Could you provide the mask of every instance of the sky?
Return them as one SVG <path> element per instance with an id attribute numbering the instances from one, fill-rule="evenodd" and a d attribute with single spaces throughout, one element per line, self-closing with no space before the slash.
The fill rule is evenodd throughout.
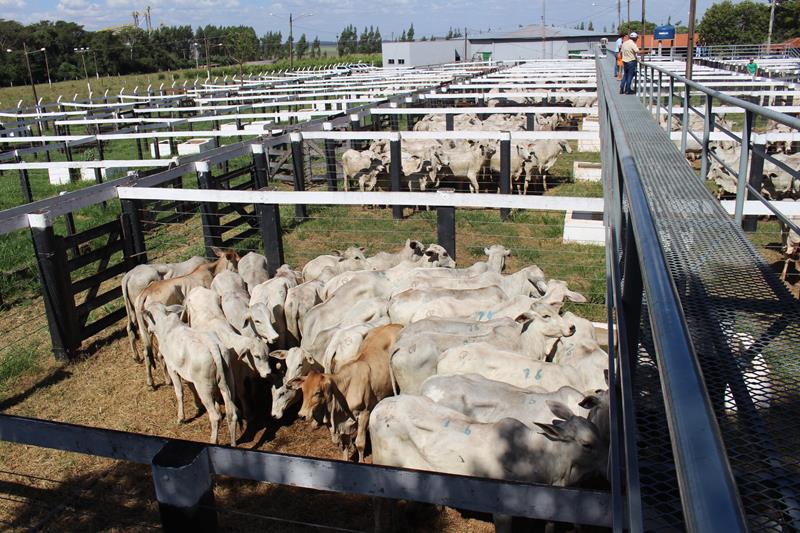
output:
<path id="1" fill-rule="evenodd" d="M 546 24 L 573 27 L 581 22 L 592 21 L 596 30 L 609 29 L 617 19 L 617 0 L 498 0 L 485 2 L 462 0 L 380 0 L 368 2 L 356 0 L 281 0 L 274 2 L 254 0 L 87 0 L 0 0 L 0 17 L 27 23 L 43 20 L 64 20 L 79 23 L 90 31 L 132 22 L 132 11 L 143 12 L 146 5 L 150 5 L 153 25 L 249 25 L 260 35 L 273 29 L 288 34 L 288 13 L 294 13 L 296 35 L 318 36 L 323 41 L 333 41 L 344 26 L 353 23 L 361 30 L 365 25 L 379 25 L 383 39 L 388 39 L 413 23 L 417 37 L 446 34 L 449 27 L 467 28 L 469 33 L 492 31 L 511 31 L 520 25 L 540 24 L 543 4 Z M 673 22 L 688 20 L 689 0 L 650 0 L 646 6 L 647 19 L 662 23 L 671 15 Z M 641 0 L 631 0 L 631 19 L 641 19 Z M 713 0 L 697 0 L 698 20 Z M 627 0 L 621 0 L 623 21 L 627 18 Z"/>

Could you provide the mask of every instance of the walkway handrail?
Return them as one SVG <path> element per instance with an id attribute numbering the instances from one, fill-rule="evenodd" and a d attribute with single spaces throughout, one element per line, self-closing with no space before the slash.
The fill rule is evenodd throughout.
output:
<path id="1" fill-rule="evenodd" d="M 642 65 L 653 69 L 667 75 L 684 84 L 705 94 L 721 101 L 744 109 L 760 115 L 788 126 L 794 129 L 800 130 L 800 118 L 796 118 L 735 97 L 707 87 L 703 85 L 662 67 L 652 62 L 643 62 Z"/>
<path id="2" fill-rule="evenodd" d="M 689 531 L 746 532 L 743 508 L 708 394 L 675 285 L 668 268 L 666 258 L 633 154 L 626 138 L 622 120 L 614 98 L 619 98 L 608 82 L 611 77 L 608 66 L 598 59 L 598 90 L 603 100 L 604 119 L 609 121 L 611 140 L 605 146 L 606 170 L 616 165 L 620 168 L 622 192 L 610 202 L 614 213 L 606 217 L 614 233 L 626 229 L 624 254 L 626 266 L 624 288 L 639 287 L 623 292 L 623 300 L 641 302 L 642 288 L 645 294 L 669 427 L 685 521 Z M 627 198 L 627 220 L 623 223 L 624 214 L 622 197 Z M 629 354 L 620 354 L 620 365 L 627 364 Z M 626 324 L 628 329 L 638 330 L 638 323 Z M 638 351 L 638 343 L 629 347 Z M 607 181 L 606 194 L 611 194 Z"/>
<path id="3" fill-rule="evenodd" d="M 795 179 L 800 179 L 800 172 L 766 152 L 766 144 L 762 141 L 756 142 L 753 133 L 755 117 L 760 116 L 800 131 L 800 119 L 735 97 L 710 88 L 651 62 L 643 62 L 638 72 L 637 91 L 650 110 L 655 103 L 655 119 L 659 122 L 662 109 L 662 99 L 666 97 L 667 130 L 670 131 L 673 114 L 672 102 L 675 95 L 675 82 L 684 83 L 681 137 L 681 150 L 686 152 L 688 137 L 694 139 L 701 147 L 701 161 L 700 178 L 706 180 L 710 167 L 709 162 L 712 157 L 728 172 L 737 178 L 736 201 L 734 216 L 736 223 L 749 231 L 755 231 L 756 219 L 744 220 L 744 202 L 746 198 L 761 201 L 785 226 L 800 234 L 800 226 L 760 194 L 764 161 L 768 161 L 787 172 Z M 745 117 L 741 137 L 716 123 L 713 111 L 713 99 L 743 109 Z M 733 169 L 710 148 L 710 134 L 715 129 L 725 134 L 733 141 L 739 143 L 741 148 L 737 170 Z M 702 138 L 697 137 L 689 128 L 689 111 L 703 118 L 704 122 Z M 693 89 L 705 95 L 705 105 L 703 113 L 690 104 L 691 93 Z M 662 91 L 664 74 L 668 77 L 667 95 Z"/>

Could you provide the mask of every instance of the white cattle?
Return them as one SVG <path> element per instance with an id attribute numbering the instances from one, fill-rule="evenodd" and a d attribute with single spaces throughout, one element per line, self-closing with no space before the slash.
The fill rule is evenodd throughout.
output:
<path id="1" fill-rule="evenodd" d="M 436 373 L 440 375 L 477 373 L 489 379 L 504 382 L 523 388 L 538 386 L 548 391 L 554 391 L 564 386 L 568 386 L 585 391 L 601 389 L 606 385 L 603 371 L 597 372 L 598 366 L 606 368 L 608 363 L 605 353 L 599 353 L 592 358 L 584 358 L 559 364 L 536 360 L 516 352 L 500 350 L 488 343 L 474 343 L 449 349 L 442 354 L 437 366 Z"/>
<path id="2" fill-rule="evenodd" d="M 396 382 L 401 392 L 408 394 L 416 394 L 424 380 L 437 373 L 437 366 L 447 351 L 476 343 L 524 355 L 528 360 L 545 360 L 553 350 L 553 345 L 558 339 L 572 335 L 574 327 L 565 323 L 560 315 L 546 307 L 540 307 L 533 311 L 528 311 L 526 323 L 517 323 L 509 319 L 496 320 L 486 323 L 485 328 L 477 328 L 473 331 L 448 334 L 426 332 L 424 328 L 415 328 L 415 324 L 411 324 L 398 338 L 392 356 L 391 363 Z M 444 330 L 459 331 L 461 323 L 451 323 Z M 449 321 L 433 321 L 435 325 L 448 324 Z"/>
<path id="3" fill-rule="evenodd" d="M 251 419 L 253 410 L 247 394 L 245 382 L 249 379 L 257 377 L 267 378 L 270 372 L 268 351 L 265 344 L 258 339 L 243 336 L 237 333 L 226 320 L 219 303 L 219 298 L 214 291 L 200 287 L 191 290 L 185 301 L 188 322 L 193 329 L 203 332 L 215 334 L 220 340 L 225 348 L 232 352 L 231 367 L 235 386 L 232 391 L 242 409 L 243 414 L 245 419 Z"/>
<path id="4" fill-rule="evenodd" d="M 238 267 L 238 271 L 246 285 L 248 292 L 252 290 L 255 286 L 268 280 L 269 276 L 268 264 L 265 256 L 251 251 L 241 258 Z"/>
<path id="5" fill-rule="evenodd" d="M 488 307 L 497 306 L 509 298 L 500 286 L 489 286 L 475 289 L 434 289 L 420 290 L 410 289 L 393 295 L 389 304 L 388 312 L 392 322 L 405 325 L 411 322 L 420 306 L 442 299 L 458 302 L 462 305 L 472 307 Z"/>
<path id="6" fill-rule="evenodd" d="M 220 304 L 224 315 L 228 322 L 239 334 L 254 338 L 258 336 L 252 325 L 249 309 L 250 295 L 244 281 L 235 273 L 227 271 L 215 277 L 211 287 L 220 297 Z M 276 331 L 267 336 L 267 342 L 275 342 L 278 336 Z"/>
<path id="7" fill-rule="evenodd" d="M 534 306 L 540 304 L 548 306 L 555 312 L 559 312 L 565 298 L 577 303 L 584 303 L 588 300 L 579 293 L 568 289 L 565 282 L 551 279 L 547 282 L 545 294 L 538 298 L 532 298 L 520 295 L 514 296 L 494 305 L 489 305 L 461 302 L 457 299 L 447 297 L 421 304 L 411 318 L 411 322 L 433 317 L 450 318 L 471 318 L 479 321 L 497 318 L 508 318 L 515 319 L 523 315 Z M 537 284 L 537 289 L 541 291 L 541 284 Z"/>
<path id="8" fill-rule="evenodd" d="M 156 303 L 147 307 L 144 318 L 148 327 L 155 335 L 176 395 L 178 411 L 178 422 L 182 423 L 185 419 L 183 403 L 183 380 L 193 385 L 192 390 L 208 414 L 211 426 L 210 442 L 218 444 L 218 428 L 221 417 L 215 399 L 218 392 L 222 395 L 230 434 L 230 443 L 235 446 L 238 415 L 231 393 L 232 377 L 229 368 L 223 360 L 223 346 L 218 338 L 195 330 L 184 324 L 176 314 L 168 313 L 164 304 Z"/>
<path id="9" fill-rule="evenodd" d="M 510 298 L 516 295 L 533 296 L 538 296 L 545 293 L 547 289 L 543 272 L 536 266 L 528 266 L 513 274 L 503 275 L 493 271 L 488 271 L 476 276 L 451 278 L 443 277 L 428 277 L 413 281 L 410 288 L 419 290 L 430 289 L 471 289 L 495 285 L 501 287 Z"/>
<path id="10" fill-rule="evenodd" d="M 425 248 L 423 243 L 415 240 L 407 239 L 399 251 L 395 253 L 382 252 L 378 252 L 373 256 L 366 258 L 367 265 L 370 270 L 385 270 L 394 267 L 404 261 L 417 261 L 424 254 Z"/>
<path id="11" fill-rule="evenodd" d="M 354 360 L 358 353 L 361 344 L 365 336 L 373 329 L 390 323 L 389 317 L 381 317 L 372 321 L 336 329 L 325 350 L 322 359 L 322 365 L 325 373 L 335 372 L 336 368 L 340 367 L 350 361 Z"/>
<path id="12" fill-rule="evenodd" d="M 425 380 L 420 389 L 420 395 L 429 398 L 438 404 L 455 410 L 478 422 L 487 423 L 497 422 L 504 418 L 515 418 L 530 427 L 537 423 L 549 423 L 552 419 L 552 413 L 546 403 L 548 401 L 558 401 L 574 409 L 579 416 L 589 417 L 589 409 L 585 409 L 579 405 L 586 398 L 586 394 L 571 387 L 565 387 L 549 392 L 536 386 L 533 390 L 521 388 L 502 382 L 490 380 L 478 374 L 463 374 L 459 375 L 434 375 Z"/>
<path id="13" fill-rule="evenodd" d="M 545 175 L 553 166 L 563 152 L 572 153 L 572 148 L 569 142 L 565 140 L 537 140 L 528 145 L 528 150 L 532 155 L 532 160 L 529 166 L 530 171 L 526 176 L 526 182 L 522 193 L 527 194 L 527 185 L 530 178 L 530 174 L 535 170 L 537 175 L 541 176 L 544 190 L 547 190 Z"/>
<path id="14" fill-rule="evenodd" d="M 259 336 L 266 339 L 272 329 L 278 333 L 278 347 L 285 347 L 288 340 L 288 333 L 284 308 L 289 288 L 296 286 L 293 280 L 282 275 L 266 281 L 254 287 L 249 301 L 250 317 L 256 332 Z"/>
<path id="15" fill-rule="evenodd" d="M 453 175 L 457 177 L 464 177 L 470 182 L 470 191 L 474 193 L 479 192 L 478 176 L 483 168 L 488 165 L 492 157 L 496 150 L 492 145 L 479 143 L 465 149 L 449 150 L 443 151 L 449 162 L 448 167 Z"/>
<path id="16" fill-rule="evenodd" d="M 342 154 L 342 165 L 344 176 L 344 187 L 345 191 L 349 191 L 351 180 L 358 180 L 359 185 L 376 178 L 379 173 L 386 172 L 385 161 L 381 154 L 376 153 L 370 150 L 360 151 L 349 149 Z"/>
<path id="17" fill-rule="evenodd" d="M 127 315 L 126 326 L 127 334 L 134 359 L 138 360 L 135 344 L 136 336 L 138 332 L 134 304 L 140 294 L 151 282 L 170 278 L 183 276 L 191 272 L 199 265 L 208 261 L 204 258 L 195 256 L 186 261 L 179 263 L 161 263 L 137 265 L 125 274 L 121 281 L 121 290 Z"/>
<path id="18" fill-rule="evenodd" d="M 348 247 L 344 252 L 335 249 L 335 255 L 321 255 L 308 262 L 303 268 L 302 272 L 303 280 L 307 282 L 319 278 L 325 268 L 332 268 L 337 274 L 347 271 L 364 269 L 366 266 L 364 252 L 364 247 Z"/>
<path id="19" fill-rule="evenodd" d="M 374 408 L 369 421 L 374 464 L 534 483 L 568 486 L 576 484 L 586 477 L 595 474 L 605 474 L 608 460 L 608 446 L 600 436 L 596 427 L 584 418 L 576 416 L 568 407 L 557 402 L 550 404 L 553 414 L 562 419 L 556 424 L 537 424 L 537 431 L 520 421 L 508 418 L 492 423 L 479 423 L 456 411 L 437 404 L 425 397 L 403 395 L 385 399 Z"/>
<path id="20" fill-rule="evenodd" d="M 276 350 L 270 353 L 270 357 L 279 360 L 279 366 L 283 366 L 284 376 L 280 384 L 274 381 L 271 388 L 271 414 L 274 419 L 281 419 L 285 413 L 286 409 L 301 399 L 301 394 L 297 389 L 285 386 L 289 381 L 306 375 L 312 370 L 323 371 L 323 367 L 313 358 L 309 352 L 299 347 L 294 347 L 287 350 Z"/>
<path id="21" fill-rule="evenodd" d="M 524 184 L 530 180 L 530 171 L 534 158 L 533 154 L 522 144 L 518 143 L 514 143 L 511 148 L 510 153 L 510 176 L 511 182 L 516 184 L 517 189 L 519 193 L 523 193 L 523 174 L 525 174 Z M 490 168 L 495 174 L 500 174 L 501 170 L 501 156 L 498 150 L 493 155 L 490 161 Z M 524 190 L 528 190 L 525 186 Z"/>
<path id="22" fill-rule="evenodd" d="M 317 305 L 308 312 L 301 335 L 301 346 L 307 348 L 313 343 L 318 333 L 335 326 L 351 325 L 368 322 L 388 315 L 388 298 L 369 298 L 352 302 L 350 306 L 341 307 L 331 300 Z"/>
<path id="23" fill-rule="evenodd" d="M 288 289 L 284 307 L 284 311 L 288 335 L 290 344 L 294 346 L 299 345 L 301 338 L 301 332 L 305 317 L 309 310 L 322 301 L 320 293 L 324 286 L 323 282 L 319 280 L 313 280 Z"/>

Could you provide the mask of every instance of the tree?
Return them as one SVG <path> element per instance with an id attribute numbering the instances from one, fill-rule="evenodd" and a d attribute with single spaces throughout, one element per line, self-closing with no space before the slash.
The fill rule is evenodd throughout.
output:
<path id="1" fill-rule="evenodd" d="M 414 33 L 415 35 L 414 26 L 412 22 L 409 28 L 407 34 L 406 32 L 407 40 L 410 41 L 414 41 Z"/>
<path id="2" fill-rule="evenodd" d="M 295 49 L 295 53 L 298 59 L 301 59 L 307 54 L 309 46 L 304 32 L 299 39 L 296 45 Z"/>
<path id="3" fill-rule="evenodd" d="M 589 31 L 593 31 L 594 29 L 592 21 L 590 20 L 587 28 Z"/>
<path id="4" fill-rule="evenodd" d="M 779 42 L 800 36 L 800 0 L 782 0 L 776 5 L 774 26 L 773 33 L 773 42 Z"/>
<path id="5" fill-rule="evenodd" d="M 769 20 L 769 6 L 748 0 L 735 4 L 729 0 L 725 0 L 708 7 L 698 27 L 701 39 L 710 45 L 719 44 L 752 44 L 764 42 L 767 36 Z"/>
<path id="6" fill-rule="evenodd" d="M 312 43 L 311 48 L 311 57 L 316 58 L 322 57 L 321 56 L 321 50 L 320 41 L 317 35 Z"/>
<path id="7" fill-rule="evenodd" d="M 403 31 L 399 39 L 401 43 L 402 42 L 406 42 L 407 40 L 406 30 L 403 30 Z"/>
<path id="8" fill-rule="evenodd" d="M 585 29 L 584 22 L 581 22 L 579 28 L 577 29 L 583 30 Z"/>
<path id="9" fill-rule="evenodd" d="M 623 22 L 619 27 L 619 32 L 623 32 L 626 34 L 633 32 L 642 33 L 642 24 L 640 20 L 638 21 L 632 20 L 629 22 Z M 653 22 L 649 21 L 645 21 L 645 30 L 647 34 L 652 34 L 657 24 Z"/>

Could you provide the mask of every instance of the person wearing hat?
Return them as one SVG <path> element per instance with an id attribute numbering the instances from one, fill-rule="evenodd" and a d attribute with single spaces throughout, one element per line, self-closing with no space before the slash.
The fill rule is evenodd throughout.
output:
<path id="1" fill-rule="evenodd" d="M 631 87 L 637 68 L 637 54 L 641 54 L 636 43 L 638 36 L 636 32 L 629 33 L 629 39 L 622 44 L 621 51 L 623 66 L 623 75 L 620 90 L 620 94 L 634 94 Z"/>

